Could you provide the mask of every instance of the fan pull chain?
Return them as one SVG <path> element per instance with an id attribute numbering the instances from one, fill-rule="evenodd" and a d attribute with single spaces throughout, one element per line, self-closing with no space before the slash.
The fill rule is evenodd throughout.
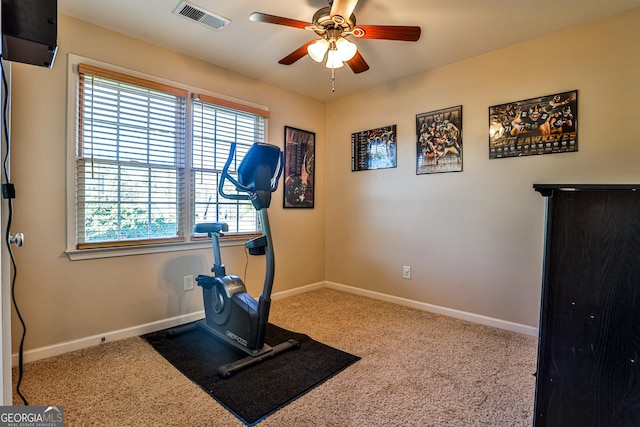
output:
<path id="1" fill-rule="evenodd" d="M 335 92 L 335 70 L 333 67 L 331 70 L 331 76 L 330 80 L 331 84 L 331 91 L 334 92 Z"/>

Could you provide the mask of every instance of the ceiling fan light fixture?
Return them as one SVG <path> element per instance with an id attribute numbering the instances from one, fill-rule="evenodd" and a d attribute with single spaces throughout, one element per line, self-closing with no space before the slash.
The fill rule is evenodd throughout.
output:
<path id="1" fill-rule="evenodd" d="M 321 63 L 326 60 L 325 66 L 332 70 L 332 91 L 335 68 L 343 67 L 345 61 L 353 73 L 358 74 L 369 70 L 369 66 L 363 57 L 356 44 L 351 41 L 362 38 L 384 40 L 410 41 L 414 42 L 420 40 L 421 28 L 417 26 L 391 25 L 371 25 L 357 26 L 355 16 L 353 12 L 360 0 L 329 0 L 329 5 L 316 11 L 309 22 L 257 12 L 252 13 L 249 17 L 251 21 L 302 29 L 313 32 L 318 38 L 308 41 L 277 62 L 283 65 L 290 65 L 308 55 L 316 62 Z"/>
<path id="2" fill-rule="evenodd" d="M 336 50 L 334 46 L 331 46 L 333 47 L 329 49 L 327 58 L 326 67 L 327 68 L 334 69 L 343 67 L 344 64 L 340 56 L 340 53 Z"/>
<path id="3" fill-rule="evenodd" d="M 349 41 L 343 37 L 341 37 L 336 40 L 335 45 L 338 52 L 340 56 L 341 60 L 346 62 L 352 59 L 355 55 L 357 51 L 357 45 Z"/>
<path id="4" fill-rule="evenodd" d="M 327 51 L 328 51 L 330 43 L 325 39 L 319 39 L 311 44 L 307 47 L 307 51 L 310 57 L 316 62 L 322 62 Z"/>

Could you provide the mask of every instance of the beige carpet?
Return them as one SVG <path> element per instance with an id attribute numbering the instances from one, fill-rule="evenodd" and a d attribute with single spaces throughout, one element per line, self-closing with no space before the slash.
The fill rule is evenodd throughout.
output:
<path id="1" fill-rule="evenodd" d="M 270 322 L 287 329 L 306 334 L 316 340 L 363 358 L 336 376 L 264 420 L 258 426 L 509 426 L 532 426 L 537 338 L 496 329 L 329 289 L 322 289 L 273 302 Z M 140 338 L 132 338 L 26 364 L 21 390 L 31 405 L 64 405 L 66 426 L 243 426 L 241 422 L 198 387 L 185 378 Z M 14 395 L 14 405 L 23 403 Z"/>

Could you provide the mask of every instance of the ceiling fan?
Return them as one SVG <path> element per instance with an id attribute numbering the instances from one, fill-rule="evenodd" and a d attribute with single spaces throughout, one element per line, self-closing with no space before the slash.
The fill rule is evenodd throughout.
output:
<path id="1" fill-rule="evenodd" d="M 356 18 L 353 12 L 359 0 L 329 0 L 329 6 L 319 9 L 314 15 L 311 23 L 257 12 L 250 14 L 250 21 L 281 25 L 313 31 L 321 38 L 309 41 L 280 60 L 279 64 L 291 65 L 307 54 L 316 62 L 322 62 L 327 57 L 326 67 L 331 69 L 340 68 L 346 62 L 355 74 L 369 70 L 369 66 L 358 50 L 356 44 L 349 41 L 346 37 L 351 36 L 356 38 L 407 41 L 417 41 L 422 33 L 419 26 L 362 25 L 356 25 Z"/>

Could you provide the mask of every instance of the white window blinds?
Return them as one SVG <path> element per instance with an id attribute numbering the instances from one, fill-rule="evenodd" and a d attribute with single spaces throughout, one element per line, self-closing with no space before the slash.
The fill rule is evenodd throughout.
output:
<path id="1" fill-rule="evenodd" d="M 218 181 L 233 142 L 238 146 L 229 172 L 234 176 L 239 161 L 254 142 L 264 142 L 265 122 L 270 113 L 266 109 L 203 94 L 197 95 L 179 85 L 166 84 L 79 62 L 75 111 L 76 116 L 75 165 L 75 212 L 75 249 L 91 249 L 163 243 L 187 242 L 193 239 L 193 225 L 200 222 L 228 222 L 230 237 L 257 233 L 260 227 L 257 214 L 250 201 L 225 199 L 218 194 Z M 226 193 L 233 193 L 233 188 L 225 188 Z"/>
<path id="2" fill-rule="evenodd" d="M 192 177 L 195 204 L 194 215 L 194 223 L 205 222 L 226 222 L 229 226 L 229 234 L 238 233 L 253 233 L 259 229 L 258 219 L 254 208 L 250 201 L 229 200 L 220 196 L 217 190 L 221 172 L 228 157 L 232 142 L 237 143 L 235 159 L 242 159 L 253 142 L 264 142 L 264 117 L 260 115 L 223 106 L 219 99 L 200 95 L 193 99 Z M 231 164 L 230 172 L 235 175 L 237 160 Z M 233 189 L 230 185 L 224 192 L 233 193 Z"/>
<path id="3" fill-rule="evenodd" d="M 79 248 L 110 242 L 114 244 L 135 244 L 184 238 L 181 187 L 184 181 L 185 165 L 185 116 L 187 92 L 180 89 L 86 65 L 80 64 L 78 139 L 76 162 L 77 194 L 77 239 Z"/>

